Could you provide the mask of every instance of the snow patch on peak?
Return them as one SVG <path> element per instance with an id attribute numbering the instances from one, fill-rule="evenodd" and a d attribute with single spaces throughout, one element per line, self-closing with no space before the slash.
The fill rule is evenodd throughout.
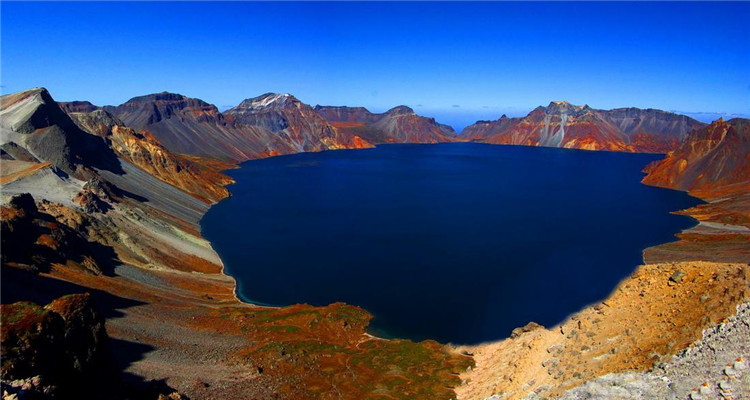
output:
<path id="1" fill-rule="evenodd" d="M 271 106 L 275 104 L 284 104 L 291 96 L 290 94 L 286 93 L 279 94 L 275 93 L 269 93 L 252 99 L 248 102 L 247 107 L 252 109 L 265 108 Z"/>

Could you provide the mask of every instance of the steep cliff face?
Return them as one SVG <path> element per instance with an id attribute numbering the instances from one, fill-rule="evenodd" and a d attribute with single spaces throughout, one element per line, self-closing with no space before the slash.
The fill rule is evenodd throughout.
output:
<path id="1" fill-rule="evenodd" d="M 168 149 L 176 153 L 217 158 L 235 161 L 243 161 L 273 152 L 282 153 L 287 152 L 288 146 L 278 142 L 269 130 L 248 126 L 239 126 L 226 120 L 216 107 L 203 101 L 178 94 L 164 92 L 143 96 L 135 97 L 118 106 L 104 106 L 105 110 L 122 120 L 124 124 L 137 130 L 147 130 Z"/>
<path id="2" fill-rule="evenodd" d="M 293 152 L 314 151 L 349 148 L 365 148 L 373 146 L 361 137 L 350 132 L 342 131 L 336 129 L 310 107 L 289 94 L 282 94 L 269 93 L 245 100 L 235 107 L 225 112 L 227 119 L 243 125 L 262 128 L 274 133 L 279 141 L 289 146 Z"/>
<path id="3" fill-rule="evenodd" d="M 87 113 L 71 112 L 70 115 L 81 128 L 94 135 L 100 136 L 105 139 L 109 146 L 119 157 L 140 168 L 161 180 L 185 191 L 209 203 L 217 201 L 229 195 L 224 186 L 232 182 L 231 178 L 221 173 L 210 165 L 202 164 L 170 151 L 164 146 L 149 132 L 145 130 L 138 132 L 104 110 L 100 109 Z"/>
<path id="4" fill-rule="evenodd" d="M 368 141 L 375 144 L 388 143 L 434 143 L 455 141 L 457 133 L 449 126 L 437 123 L 434 119 L 417 115 L 411 108 L 404 106 L 398 106 L 382 114 L 372 113 L 362 107 L 348 107 L 316 106 L 314 110 L 339 130 L 361 136 Z"/>
<path id="5" fill-rule="evenodd" d="M 168 149 L 174 152 L 196 156 L 204 156 L 234 161 L 240 161 L 280 154 L 288 154 L 303 151 L 315 151 L 345 148 L 362 148 L 372 146 L 357 136 L 338 131 L 312 111 L 310 107 L 289 95 L 268 94 L 244 101 L 238 106 L 222 114 L 216 107 L 201 100 L 165 92 L 157 94 L 136 97 L 117 107 L 108 106 L 103 108 L 122 120 L 124 124 L 139 130 L 148 130 Z"/>
<path id="6" fill-rule="evenodd" d="M 653 109 L 622 108 L 610 110 L 599 110 L 603 118 L 628 136 L 635 150 L 641 152 L 665 152 L 675 149 L 684 139 L 687 133 L 694 129 L 700 128 L 705 124 L 686 116 Z"/>
<path id="7" fill-rule="evenodd" d="M 687 132 L 704 124 L 687 117 L 652 109 L 644 110 L 634 108 L 610 110 L 595 110 L 586 105 L 576 106 L 564 101 L 551 103 L 546 107 L 538 107 L 523 118 L 508 118 L 504 116 L 495 121 L 481 121 L 465 128 L 461 136 L 465 139 L 495 144 L 506 144 L 631 152 L 666 152 L 677 147 Z"/>
<path id="8" fill-rule="evenodd" d="M 199 99 L 189 98 L 179 94 L 163 92 L 159 93 L 136 97 L 117 107 L 105 106 L 104 110 L 111 111 L 126 123 L 132 126 L 139 126 L 153 124 L 173 118 L 180 118 L 191 117 L 192 120 L 200 122 L 220 122 L 222 118 L 216 107 Z"/>
<path id="9" fill-rule="evenodd" d="M 727 121 L 720 119 L 707 126 L 690 132 L 683 143 L 675 150 L 667 155 L 665 159 L 653 163 L 646 168 L 647 175 L 642 182 L 647 184 L 689 191 L 698 196 L 706 198 L 714 198 L 732 193 L 747 192 L 750 187 L 750 120 L 737 118 Z"/>

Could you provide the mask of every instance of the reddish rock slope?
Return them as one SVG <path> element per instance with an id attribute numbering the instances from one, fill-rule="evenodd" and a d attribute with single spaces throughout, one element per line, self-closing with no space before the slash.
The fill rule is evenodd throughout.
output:
<path id="1" fill-rule="evenodd" d="M 707 126 L 690 132 L 683 144 L 667 155 L 665 159 L 649 165 L 645 171 L 649 174 L 642 182 L 651 185 L 660 186 L 689 191 L 699 197 L 713 198 L 733 193 L 750 191 L 750 120 L 737 118 L 727 121 L 720 119 Z"/>
<path id="2" fill-rule="evenodd" d="M 273 152 L 285 153 L 289 147 L 275 140 L 271 132 L 259 128 L 244 126 L 240 127 L 226 120 L 216 107 L 203 101 L 178 94 L 163 92 L 133 98 L 118 106 L 105 106 L 104 109 L 116 116 L 126 125 L 138 130 L 148 130 L 167 148 L 176 153 L 211 157 L 235 161 L 242 161 Z"/>
<path id="3" fill-rule="evenodd" d="M 361 137 L 351 132 L 337 130 L 308 105 L 303 103 L 293 96 L 288 94 L 267 93 L 263 95 L 245 100 L 237 106 L 225 112 L 227 119 L 243 125 L 256 127 L 265 129 L 274 133 L 280 141 L 291 147 L 292 152 L 313 151 L 348 148 L 365 148 L 373 146 Z"/>
<path id="4" fill-rule="evenodd" d="M 457 134 L 450 126 L 437 123 L 434 118 L 424 117 L 416 114 L 413 109 L 405 106 L 398 106 L 384 113 L 372 113 L 363 107 L 350 107 L 316 106 L 315 111 L 340 130 L 361 136 L 369 142 L 378 144 L 383 143 L 434 143 L 455 141 Z"/>
<path id="5" fill-rule="evenodd" d="M 564 101 L 551 103 L 546 107 L 537 107 L 524 118 L 509 118 L 504 115 L 496 121 L 480 121 L 466 128 L 461 135 L 464 139 L 495 144 L 506 144 L 631 152 L 667 152 L 677 147 L 688 131 L 704 125 L 688 117 L 652 109 L 643 110 L 634 108 L 607 110 L 597 110 L 585 105 L 579 107 Z"/>

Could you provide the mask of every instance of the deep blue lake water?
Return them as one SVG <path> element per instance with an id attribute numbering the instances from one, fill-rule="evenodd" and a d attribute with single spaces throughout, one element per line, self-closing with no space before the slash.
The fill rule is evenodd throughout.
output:
<path id="1" fill-rule="evenodd" d="M 301 303 L 320 305 L 341 301 L 363 307 L 376 316 L 370 330 L 377 335 L 458 343 L 475 343 L 507 337 L 512 329 L 533 321 L 551 327 L 588 304 L 602 299 L 641 263 L 643 248 L 674 240 L 674 234 L 696 223 L 690 218 L 669 213 L 701 203 L 685 193 L 641 185 L 642 167 L 663 156 L 462 143 L 431 145 L 387 145 L 372 149 L 299 154 L 247 162 L 230 173 L 238 182 L 230 187 L 233 196 L 212 207 L 202 221 L 203 232 L 226 264 L 226 272 L 238 280 L 238 295 L 245 301 L 274 305 Z"/>

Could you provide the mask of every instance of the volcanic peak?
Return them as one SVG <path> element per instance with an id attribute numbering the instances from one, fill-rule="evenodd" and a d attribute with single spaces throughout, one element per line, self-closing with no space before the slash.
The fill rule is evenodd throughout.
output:
<path id="1" fill-rule="evenodd" d="M 288 105 L 299 103 L 298 99 L 291 95 L 286 93 L 281 94 L 277 93 L 267 93 L 256 97 L 243 100 L 236 108 L 250 111 L 259 110 L 270 108 L 282 108 Z"/>
<path id="2" fill-rule="evenodd" d="M 407 106 L 403 105 L 399 105 L 387 111 L 386 114 L 393 115 L 410 115 L 415 114 L 414 110 L 411 108 Z"/>

